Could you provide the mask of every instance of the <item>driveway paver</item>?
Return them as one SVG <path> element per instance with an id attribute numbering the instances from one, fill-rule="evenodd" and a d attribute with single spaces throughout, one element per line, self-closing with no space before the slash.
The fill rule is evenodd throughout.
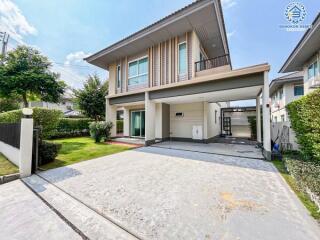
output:
<path id="1" fill-rule="evenodd" d="M 144 239 L 217 239 L 232 240 L 236 239 L 253 240 L 262 239 L 271 240 L 318 240 L 320 235 L 319 227 L 284 181 L 271 163 L 260 160 L 162 148 L 144 147 L 61 168 L 51 170 L 40 173 L 43 177 L 75 198 L 80 200 L 104 216 L 117 220 L 123 226 Z"/>

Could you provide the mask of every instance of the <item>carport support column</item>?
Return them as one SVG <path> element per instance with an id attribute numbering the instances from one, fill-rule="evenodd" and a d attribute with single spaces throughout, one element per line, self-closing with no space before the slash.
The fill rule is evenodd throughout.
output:
<path id="1" fill-rule="evenodd" d="M 130 135 L 130 111 L 129 109 L 125 107 L 123 111 L 124 111 L 123 127 L 123 134 L 125 137 L 129 137 Z"/>
<path id="2" fill-rule="evenodd" d="M 263 153 L 265 157 L 267 160 L 271 160 L 271 138 L 270 119 L 270 115 L 269 96 L 269 86 L 268 71 L 264 71 L 264 78 L 263 97 L 263 149 Z"/>
<path id="3" fill-rule="evenodd" d="M 260 94 L 259 94 L 256 99 L 256 126 L 257 138 L 257 142 L 261 143 L 262 142 L 261 137 L 261 113 L 260 98 Z"/>
<path id="4" fill-rule="evenodd" d="M 117 111 L 117 107 L 113 105 L 110 105 L 110 101 L 107 97 L 106 99 L 106 122 L 110 122 L 109 121 L 113 123 L 113 126 L 111 130 L 111 137 L 116 137 L 116 125 Z"/>
<path id="5" fill-rule="evenodd" d="M 145 92 L 145 145 L 147 145 L 147 146 L 152 144 L 155 143 L 155 122 L 156 108 L 156 104 L 152 101 L 150 100 L 149 96 L 149 92 Z"/>

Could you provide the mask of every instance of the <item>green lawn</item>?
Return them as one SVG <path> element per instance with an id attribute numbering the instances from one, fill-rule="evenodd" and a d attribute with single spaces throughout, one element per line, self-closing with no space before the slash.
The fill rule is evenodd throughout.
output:
<path id="1" fill-rule="evenodd" d="M 131 149 L 131 147 L 101 143 L 95 143 L 94 140 L 88 137 L 79 137 L 77 138 L 70 138 L 54 140 L 51 142 L 54 142 L 62 144 L 62 148 L 61 148 L 57 157 L 55 161 L 42 166 L 40 167 L 45 170 L 64 166 L 95 158 L 121 152 L 126 150 Z"/>
<path id="2" fill-rule="evenodd" d="M 9 174 L 18 173 L 19 171 L 19 169 L 4 156 L 0 153 L 0 176 L 9 175 Z"/>
<path id="3" fill-rule="evenodd" d="M 301 191 L 300 190 L 295 180 L 287 171 L 283 162 L 278 160 L 274 161 L 272 161 L 275 166 L 286 181 L 291 188 L 293 190 L 300 200 L 308 210 L 312 217 L 316 219 L 318 221 L 320 221 L 320 212 L 318 212 L 318 208 L 315 203 L 313 203 L 309 196 Z"/>

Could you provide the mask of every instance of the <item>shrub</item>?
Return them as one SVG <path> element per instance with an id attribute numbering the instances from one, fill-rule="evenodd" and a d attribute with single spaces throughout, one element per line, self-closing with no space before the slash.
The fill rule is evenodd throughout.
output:
<path id="1" fill-rule="evenodd" d="M 288 156 L 284 157 L 285 164 L 287 168 L 289 173 L 295 178 L 297 182 L 299 187 L 302 191 L 307 192 L 306 189 L 308 189 L 320 199 L 320 163 L 315 161 L 308 161 L 302 160 Z"/>
<path id="2" fill-rule="evenodd" d="M 117 133 L 122 133 L 123 132 L 123 128 L 124 124 L 123 120 L 118 120 L 116 121 L 117 127 L 116 125 L 117 129 Z"/>
<path id="3" fill-rule="evenodd" d="M 39 166 L 52 162 L 53 161 L 54 161 L 58 154 L 59 149 L 60 151 L 61 145 L 61 144 L 50 142 L 44 141 L 40 141 L 39 146 L 39 162 L 38 160 Z"/>
<path id="4" fill-rule="evenodd" d="M 62 116 L 62 112 L 59 110 L 40 108 L 33 108 L 33 112 L 34 126 L 40 126 L 41 130 L 41 137 L 45 139 L 49 138 L 50 136 L 54 134 L 58 125 L 60 117 Z M 20 110 L 16 110 L 3 113 L 0 114 L 0 123 L 14 123 L 19 122 L 23 115 L 21 108 Z"/>
<path id="5" fill-rule="evenodd" d="M 94 122 L 90 123 L 89 127 L 90 129 L 90 133 L 91 137 L 95 139 L 95 142 L 99 142 L 102 140 L 106 140 L 110 138 L 111 132 L 111 128 L 113 127 L 113 123 L 111 122 L 107 122 L 101 121 L 99 122 Z"/>
<path id="6" fill-rule="evenodd" d="M 61 118 L 58 125 L 56 130 L 52 136 L 50 137 L 52 138 L 71 137 L 84 136 L 88 136 L 89 134 L 89 124 L 92 120 L 88 118 Z"/>
<path id="7" fill-rule="evenodd" d="M 299 143 L 301 151 L 305 158 L 309 158 L 314 159 L 320 161 L 320 88 L 311 93 L 296 100 L 290 103 L 286 106 L 290 119 L 291 125 L 296 134 L 297 142 Z"/>

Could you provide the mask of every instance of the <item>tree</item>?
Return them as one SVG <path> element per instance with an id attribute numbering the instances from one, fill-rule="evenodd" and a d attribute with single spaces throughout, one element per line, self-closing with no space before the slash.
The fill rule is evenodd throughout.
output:
<path id="1" fill-rule="evenodd" d="M 104 119 L 105 115 L 105 98 L 107 94 L 108 90 L 108 83 L 102 83 L 97 74 L 93 75 L 89 75 L 88 78 L 84 84 L 83 89 L 79 90 L 74 90 L 75 95 L 76 97 L 76 101 L 80 110 L 88 117 L 92 118 L 96 121 L 100 121 Z"/>
<path id="2" fill-rule="evenodd" d="M 50 71 L 49 69 L 51 65 L 47 57 L 41 55 L 39 51 L 30 47 L 24 46 L 20 46 L 14 50 L 9 52 L 6 57 L 0 57 L 3 63 L 0 67 L 0 95 L 8 98 L 14 95 L 21 97 L 22 100 L 25 107 L 28 107 L 28 96 L 32 95 L 36 95 L 43 101 L 58 103 L 64 91 L 65 83 L 57 80 L 59 75 Z"/>

